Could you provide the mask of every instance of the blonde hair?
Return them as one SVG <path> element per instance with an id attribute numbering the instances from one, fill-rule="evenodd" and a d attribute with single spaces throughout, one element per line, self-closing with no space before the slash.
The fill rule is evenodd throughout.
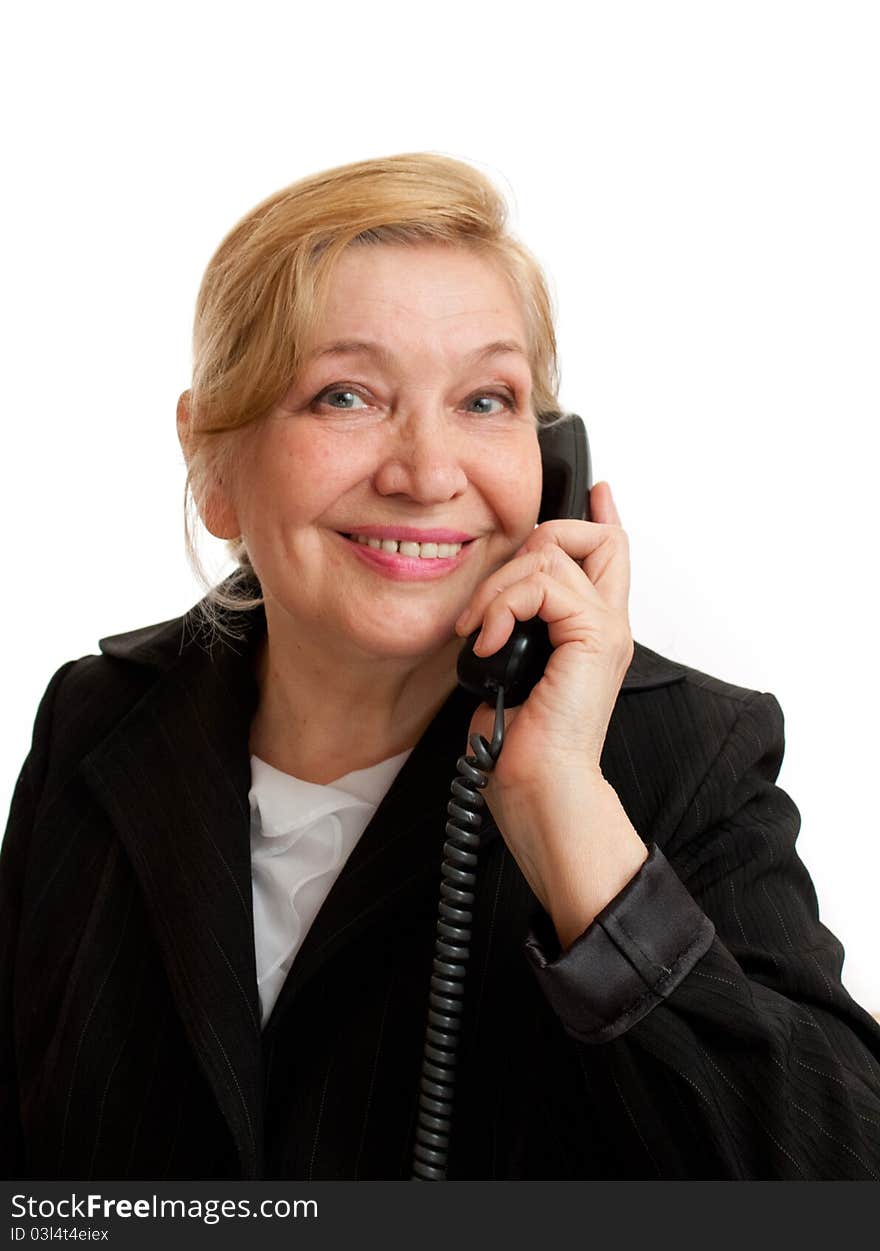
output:
<path id="1" fill-rule="evenodd" d="M 559 379 L 552 301 L 542 269 L 532 253 L 507 229 L 507 204 L 487 176 L 465 162 L 430 152 L 417 152 L 355 162 L 310 175 L 264 199 L 231 229 L 210 259 L 198 293 L 193 328 L 193 372 L 189 400 L 188 467 L 184 491 L 185 540 L 189 562 L 208 594 L 200 605 L 209 625 L 224 633 L 237 635 L 222 610 L 247 611 L 262 606 L 263 598 L 243 538 L 226 539 L 226 549 L 238 568 L 220 584 L 212 586 L 198 556 L 190 504 L 203 499 L 213 482 L 233 479 L 244 430 L 269 414 L 298 375 L 323 313 L 334 269 L 344 249 L 354 245 L 437 243 L 468 248 L 497 264 L 521 297 L 532 378 L 532 414 L 539 424 L 557 419 Z"/>

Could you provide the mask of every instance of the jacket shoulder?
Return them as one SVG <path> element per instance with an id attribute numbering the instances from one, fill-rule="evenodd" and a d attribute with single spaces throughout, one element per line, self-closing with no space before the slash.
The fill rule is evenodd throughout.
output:
<path id="1" fill-rule="evenodd" d="M 124 632 L 102 637 L 98 644 L 101 654 L 112 658 L 167 667 L 175 657 L 181 655 L 186 645 L 194 637 L 192 612 L 164 621 L 143 626 Z"/>
<path id="2" fill-rule="evenodd" d="M 611 717 L 602 756 L 602 772 L 619 796 L 636 831 L 659 846 L 677 871 L 699 854 L 707 831 L 761 794 L 767 794 L 779 775 L 785 749 L 784 718 L 775 695 L 732 682 L 690 666 L 661 657 L 650 660 L 651 668 L 662 669 L 670 678 L 661 684 L 622 689 Z M 782 807 L 792 801 L 778 797 L 773 802 Z"/>
<path id="3" fill-rule="evenodd" d="M 679 683 L 698 700 L 710 701 L 714 697 L 742 704 L 751 702 L 760 694 L 757 690 L 732 683 L 661 654 L 636 641 L 634 645 L 634 654 L 621 688 L 622 693 L 651 690 Z"/>
<path id="4" fill-rule="evenodd" d="M 780 761 L 784 745 L 784 714 L 774 694 L 735 683 L 660 655 L 637 643 L 632 663 L 621 689 L 621 696 L 644 694 L 644 698 L 634 700 L 638 707 L 628 711 L 632 698 L 618 699 L 616 712 L 628 726 L 634 716 L 638 724 L 653 727 L 652 737 L 663 743 L 676 756 L 718 755 L 732 734 L 765 744 Z"/>
<path id="5" fill-rule="evenodd" d="M 141 698 L 153 681 L 149 671 L 125 664 L 103 655 L 90 654 L 67 662 L 53 675 L 41 700 L 34 724 L 31 751 L 32 758 L 43 760 L 46 786 L 50 793 L 63 786 L 75 771 L 80 760 L 101 743 Z"/>
<path id="6" fill-rule="evenodd" d="M 41 703 L 34 729 L 34 740 L 46 749 L 51 746 L 51 782 L 63 784 L 76 770 L 78 763 L 120 726 L 139 704 L 169 680 L 174 683 L 181 678 L 200 689 L 217 684 L 227 690 L 231 673 L 247 676 L 244 658 L 251 632 L 259 624 L 256 616 L 246 619 L 241 636 L 220 637 L 207 631 L 197 605 L 183 615 L 99 639 L 99 654 L 86 655 L 63 665 L 49 683 L 54 697 Z"/>
<path id="7" fill-rule="evenodd" d="M 148 655 L 163 668 L 171 653 L 170 644 L 184 618 L 179 618 L 100 639 L 99 651 L 66 661 L 53 674 L 41 699 L 34 722 L 31 749 L 32 761 L 39 761 L 50 790 L 64 783 L 76 769 L 78 762 L 105 738 L 149 689 L 156 679 L 155 667 L 125 662 Z"/>
<path id="8" fill-rule="evenodd" d="M 775 777 L 781 765 L 785 740 L 783 711 L 774 694 L 729 681 L 663 656 L 637 643 L 629 674 L 654 674 L 658 681 L 624 681 L 611 723 L 619 731 L 608 744 L 610 754 L 624 758 L 637 749 L 639 776 L 690 778 L 694 785 L 711 771 L 740 773 L 747 765 L 746 756 L 755 755 Z"/>

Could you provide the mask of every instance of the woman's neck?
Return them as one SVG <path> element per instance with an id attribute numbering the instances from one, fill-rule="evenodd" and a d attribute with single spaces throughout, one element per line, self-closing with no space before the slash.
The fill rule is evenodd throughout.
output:
<path id="1" fill-rule="evenodd" d="M 455 664 L 462 640 L 453 637 L 445 648 L 415 662 L 367 661 L 360 665 L 336 663 L 325 647 L 312 649 L 298 641 L 295 649 L 274 646 L 267 634 L 258 647 L 255 666 L 259 697 L 250 732 L 250 752 L 277 769 L 307 781 L 325 784 L 356 770 L 366 768 L 413 747 L 456 686 Z"/>

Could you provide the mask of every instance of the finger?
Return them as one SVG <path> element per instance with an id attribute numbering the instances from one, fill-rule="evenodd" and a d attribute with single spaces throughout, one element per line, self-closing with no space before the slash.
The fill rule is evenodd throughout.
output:
<path id="1" fill-rule="evenodd" d="M 545 543 L 540 547 L 513 558 L 497 570 L 477 588 L 468 606 L 455 622 L 455 630 L 462 635 L 467 635 L 481 622 L 490 603 L 508 587 L 536 572 L 546 572 L 568 587 L 583 600 L 599 599 L 599 594 L 590 582 L 579 562 L 572 559 L 560 547 Z"/>
<path id="2" fill-rule="evenodd" d="M 519 551 L 534 550 L 546 544 L 558 545 L 574 560 L 580 563 L 591 583 L 600 593 L 603 599 L 620 611 L 625 611 L 628 603 L 630 584 L 630 564 L 628 535 L 619 525 L 568 519 L 554 519 L 538 525 Z"/>
<path id="3" fill-rule="evenodd" d="M 544 572 L 539 572 L 508 587 L 489 604 L 483 618 L 482 629 L 474 648 L 475 655 L 490 656 L 507 642 L 516 623 L 538 616 L 547 623 L 551 642 L 555 648 L 567 642 L 588 640 L 591 634 L 596 638 L 600 631 L 595 621 L 590 621 L 589 608 L 582 596 Z M 608 613 L 607 607 L 602 605 L 603 616 Z"/>
<path id="4" fill-rule="evenodd" d="M 621 520 L 613 496 L 610 485 L 607 481 L 602 481 L 592 486 L 589 495 L 590 521 L 604 524 L 621 525 Z"/>

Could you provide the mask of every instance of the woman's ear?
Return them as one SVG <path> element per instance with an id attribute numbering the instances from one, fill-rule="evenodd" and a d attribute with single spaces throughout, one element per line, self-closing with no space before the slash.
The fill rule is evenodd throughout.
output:
<path id="1" fill-rule="evenodd" d="M 202 521 L 209 533 L 220 539 L 235 539 L 241 537 L 241 532 L 232 498 L 221 477 L 213 477 L 208 481 L 201 484 L 201 491 L 194 483 L 194 494 L 198 511 Z M 195 447 L 191 418 L 191 393 L 188 389 L 179 396 L 176 413 L 177 432 L 187 466 L 191 465 Z"/>

